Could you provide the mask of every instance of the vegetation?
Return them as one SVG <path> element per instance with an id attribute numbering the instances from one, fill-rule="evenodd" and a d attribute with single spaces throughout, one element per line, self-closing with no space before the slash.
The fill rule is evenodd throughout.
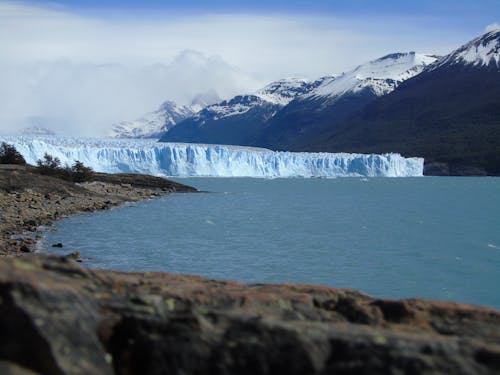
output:
<path id="1" fill-rule="evenodd" d="M 71 166 L 62 167 L 60 159 L 51 155 L 45 153 L 44 158 L 37 161 L 37 169 L 41 174 L 48 175 L 64 179 L 65 180 L 76 182 L 82 182 L 89 181 L 93 179 L 94 175 L 92 168 L 84 166 L 83 162 L 77 161 Z"/>
<path id="2" fill-rule="evenodd" d="M 15 147 L 4 142 L 2 142 L 0 146 L 0 164 L 11 164 L 26 165 L 26 162 L 23 156 L 17 151 Z"/>

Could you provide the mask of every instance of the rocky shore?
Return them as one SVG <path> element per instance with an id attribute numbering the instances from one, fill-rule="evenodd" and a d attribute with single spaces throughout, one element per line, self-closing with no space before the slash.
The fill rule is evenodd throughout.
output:
<path id="1" fill-rule="evenodd" d="M 126 202 L 138 201 L 174 192 L 195 192 L 194 188 L 157 177 L 127 174 L 107 174 L 95 173 L 92 181 L 78 184 L 53 177 L 38 174 L 32 166 L 0 165 L 0 256 L 32 252 L 36 241 L 36 232 L 40 225 L 48 225 L 66 216 L 80 212 L 89 212 L 108 209 Z"/>
<path id="2" fill-rule="evenodd" d="M 498 374 L 500 370 L 500 313 L 494 310 L 450 303 L 415 300 L 388 300 L 372 298 L 355 291 L 306 285 L 253 285 L 204 279 L 200 277 L 159 273 L 128 273 L 87 269 L 66 258 L 29 255 L 24 257 L 9 257 L 0 261 L 0 368 L 12 369 L 11 374 L 212 374 L 287 374 L 291 375 L 324 374 Z"/>
<path id="3" fill-rule="evenodd" d="M 28 167 L 0 167 L 0 251 L 4 255 L 0 262 L 0 375 L 43 374 L 244 374 L 500 374 L 500 312 L 492 309 L 451 303 L 419 300 L 390 300 L 373 298 L 356 291 L 307 285 L 253 285 L 163 273 L 132 273 L 87 269 L 69 258 L 31 254 L 33 233 L 40 224 L 47 224 L 72 213 L 105 209 L 122 203 L 156 196 L 174 191 L 195 191 L 190 187 L 147 176 L 123 175 L 96 175 L 92 182 L 77 184 L 39 175 Z"/>

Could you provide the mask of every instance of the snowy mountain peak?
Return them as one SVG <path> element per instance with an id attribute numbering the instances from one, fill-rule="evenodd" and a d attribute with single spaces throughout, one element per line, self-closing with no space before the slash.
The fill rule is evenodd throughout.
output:
<path id="1" fill-rule="evenodd" d="M 402 82 L 422 72 L 425 66 L 432 64 L 437 60 L 436 56 L 420 54 L 413 52 L 405 53 L 393 53 L 359 66 L 352 71 L 345 73 L 335 78 L 326 79 L 315 89 L 305 96 L 305 98 L 326 98 L 331 100 L 348 93 L 355 93 L 367 89 L 377 96 L 382 96 L 392 91 Z"/>
<path id="2" fill-rule="evenodd" d="M 414 52 L 409 52 L 407 53 L 393 53 L 359 66 L 351 73 L 347 73 L 347 75 L 354 74 L 360 80 L 369 78 L 374 79 L 391 79 L 396 81 L 400 81 L 413 77 L 415 68 L 422 67 L 433 63 L 437 60 L 435 56 L 421 54 L 417 54 Z"/>
<path id="3" fill-rule="evenodd" d="M 312 83 L 311 83 L 304 79 L 298 78 L 286 78 L 271 83 L 256 92 L 255 95 L 263 99 L 264 100 L 274 104 L 285 105 L 292 101 L 296 96 L 301 95 L 310 91 Z"/>
<path id="4" fill-rule="evenodd" d="M 271 83 L 253 94 L 241 95 L 236 96 L 231 99 L 207 106 L 204 110 L 199 112 L 196 117 L 202 124 L 208 118 L 213 120 L 217 120 L 233 116 L 242 115 L 255 108 L 261 107 L 265 107 L 271 111 L 270 118 L 274 115 L 278 107 L 282 107 L 286 105 L 298 96 L 307 93 L 314 87 L 315 83 L 308 82 L 307 80 L 299 78 L 286 78 Z"/>
<path id="5" fill-rule="evenodd" d="M 110 137 L 115 138 L 157 138 L 181 121 L 194 115 L 195 111 L 191 108 L 186 106 L 180 106 L 171 101 L 164 101 L 158 110 L 146 114 L 142 117 L 134 121 L 121 121 L 120 123 L 113 125 L 110 133 Z"/>
<path id="6" fill-rule="evenodd" d="M 442 59 L 437 66 L 455 65 L 459 64 L 466 65 L 470 65 L 480 67 L 493 67 L 500 68 L 500 28 L 495 28 L 476 38 L 451 53 Z"/>

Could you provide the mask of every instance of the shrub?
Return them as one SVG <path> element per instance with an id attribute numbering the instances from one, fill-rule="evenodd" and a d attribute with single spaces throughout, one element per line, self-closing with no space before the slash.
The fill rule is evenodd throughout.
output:
<path id="1" fill-rule="evenodd" d="M 61 169 L 61 163 L 59 158 L 55 157 L 52 156 L 47 153 L 45 153 L 43 159 L 39 159 L 37 162 L 37 166 L 40 168 L 44 169 L 53 170 Z"/>
<path id="2" fill-rule="evenodd" d="M 72 176 L 72 180 L 75 182 L 80 182 L 89 181 L 93 178 L 94 174 L 92 168 L 84 166 L 85 165 L 81 162 L 77 160 L 71 168 Z"/>
<path id="3" fill-rule="evenodd" d="M 4 142 L 2 142 L 0 146 L 0 164 L 13 164 L 26 165 L 26 162 L 23 156 L 17 151 L 15 147 Z"/>
<path id="4" fill-rule="evenodd" d="M 54 176 L 66 180 L 76 182 L 82 182 L 89 181 L 93 179 L 94 175 L 92 168 L 84 166 L 83 162 L 77 161 L 71 166 L 61 167 L 61 163 L 60 159 L 49 154 L 45 153 L 43 159 L 39 159 L 37 162 L 37 169 L 41 174 Z"/>

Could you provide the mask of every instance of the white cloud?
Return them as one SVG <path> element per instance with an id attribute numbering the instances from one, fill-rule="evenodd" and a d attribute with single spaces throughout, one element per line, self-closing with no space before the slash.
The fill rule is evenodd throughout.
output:
<path id="1" fill-rule="evenodd" d="M 181 104 L 189 104 L 197 94 L 214 91 L 221 97 L 229 97 L 259 86 L 252 78 L 226 63 L 220 57 L 206 57 L 197 51 L 183 51 L 169 64 L 157 64 L 141 67 L 116 64 L 101 64 L 79 63 L 68 60 L 61 60 L 28 64 L 21 66 L 4 66 L 0 71 L 0 131 L 9 132 L 28 126 L 44 126 L 63 134 L 98 135 L 105 132 L 110 125 L 123 119 L 134 119 L 149 111 L 155 109 L 166 99 L 173 100 Z"/>
<path id="2" fill-rule="evenodd" d="M 356 19 L 316 16 L 270 16 L 251 14 L 213 14 L 190 16 L 157 15 L 148 19 L 143 16 L 127 15 L 103 18 L 77 15 L 60 8 L 43 8 L 21 3 L 0 2 L 0 38 L 2 42 L 0 60 L 0 131 L 8 131 L 32 121 L 44 121 L 57 130 L 65 129 L 72 133 L 94 133 L 121 119 L 132 119 L 152 109 L 169 98 L 186 104 L 198 93 L 213 89 L 222 97 L 227 98 L 237 93 L 252 91 L 269 81 L 287 76 L 305 76 L 311 78 L 352 69 L 356 65 L 391 52 L 414 50 L 422 52 L 444 53 L 459 45 L 463 36 L 457 35 L 451 38 L 441 31 L 420 29 L 410 20 Z"/>
<path id="3" fill-rule="evenodd" d="M 493 23 L 489 25 L 485 28 L 485 32 L 488 32 L 495 31 L 500 29 L 500 24 L 498 23 Z"/>

